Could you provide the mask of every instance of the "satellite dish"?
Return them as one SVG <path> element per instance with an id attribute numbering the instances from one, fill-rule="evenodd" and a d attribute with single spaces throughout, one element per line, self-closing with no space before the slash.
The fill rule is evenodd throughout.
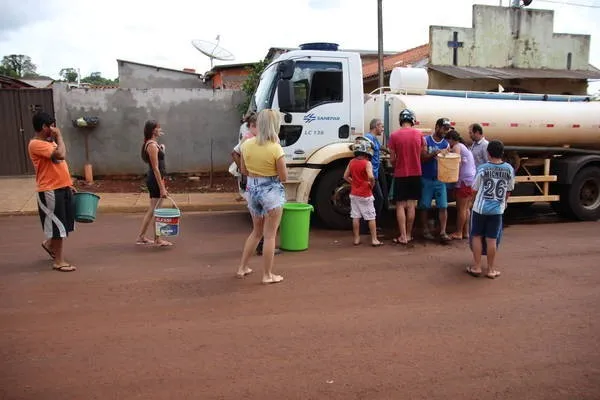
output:
<path id="1" fill-rule="evenodd" d="M 211 70 L 213 66 L 213 59 L 221 60 L 226 61 L 231 61 L 235 59 L 232 53 L 225 49 L 219 46 L 220 36 L 221 35 L 217 35 L 216 40 L 218 42 L 214 43 L 209 41 L 201 40 L 192 40 L 192 45 L 198 50 L 202 53 L 210 58 L 211 66 Z"/>

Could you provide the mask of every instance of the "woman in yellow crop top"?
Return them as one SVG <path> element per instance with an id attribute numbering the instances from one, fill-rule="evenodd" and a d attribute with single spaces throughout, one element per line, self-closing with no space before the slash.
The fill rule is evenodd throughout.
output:
<path id="1" fill-rule="evenodd" d="M 266 284 L 282 282 L 283 277 L 272 273 L 274 258 L 275 241 L 282 214 L 282 208 L 285 201 L 285 192 L 283 184 L 287 179 L 287 171 L 283 149 L 279 143 L 278 134 L 280 123 L 280 116 L 278 110 L 264 109 L 257 116 L 258 133 L 256 137 L 246 140 L 241 147 L 241 173 L 247 176 L 248 207 L 253 218 L 253 229 L 246 241 L 237 275 L 240 279 L 252 272 L 248 265 L 249 260 L 260 239 L 264 234 L 263 256 L 264 266 L 262 282 Z"/>

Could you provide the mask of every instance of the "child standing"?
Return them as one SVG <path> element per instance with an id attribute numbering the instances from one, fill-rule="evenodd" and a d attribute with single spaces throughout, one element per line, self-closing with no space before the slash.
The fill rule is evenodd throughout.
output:
<path id="1" fill-rule="evenodd" d="M 373 152 L 370 142 L 361 141 L 354 144 L 353 147 L 355 158 L 351 160 L 346 169 L 344 174 L 344 178 L 351 186 L 350 203 L 351 201 L 351 215 L 353 228 L 354 244 L 355 246 L 360 244 L 360 221 L 361 217 L 368 222 L 372 246 L 377 247 L 384 244 L 377 239 L 376 224 L 376 214 L 374 203 L 373 189 L 375 182 L 371 160 Z"/>
<path id="2" fill-rule="evenodd" d="M 475 265 L 467 268 L 466 272 L 475 277 L 482 276 L 482 268 L 481 263 L 482 259 L 483 241 L 485 241 L 487 253 L 488 271 L 486 275 L 489 279 L 494 279 L 500 276 L 500 272 L 494 269 L 494 264 L 497 247 L 497 240 L 501 237 L 502 227 L 502 216 L 505 210 L 509 193 L 514 189 L 515 175 L 513 167 L 502 160 L 504 149 L 502 141 L 493 140 L 489 142 L 487 149 L 489 161 L 479 166 L 475 178 L 472 188 L 476 193 L 471 216 L 471 246 Z"/>

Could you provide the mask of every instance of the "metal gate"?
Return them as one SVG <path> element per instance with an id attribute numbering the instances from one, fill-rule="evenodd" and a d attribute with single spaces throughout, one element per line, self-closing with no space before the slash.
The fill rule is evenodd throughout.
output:
<path id="1" fill-rule="evenodd" d="M 42 110 L 54 116 L 53 97 L 52 89 L 0 89 L 0 141 L 0 176 L 33 175 L 35 171 L 28 155 L 28 141 L 35 135 L 32 124 L 32 117 L 35 112 Z"/>

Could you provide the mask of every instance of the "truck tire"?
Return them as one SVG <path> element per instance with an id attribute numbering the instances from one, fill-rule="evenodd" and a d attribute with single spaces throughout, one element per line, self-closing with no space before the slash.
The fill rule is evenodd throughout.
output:
<path id="1" fill-rule="evenodd" d="M 315 208 L 315 213 L 327 228 L 338 230 L 346 230 L 351 229 L 352 223 L 350 217 L 350 202 L 349 197 L 350 189 L 350 185 L 342 179 L 345 170 L 345 166 L 338 166 L 322 172 L 324 175 L 320 178 L 314 192 L 314 200 L 313 205 Z"/>
<path id="2" fill-rule="evenodd" d="M 600 219 L 600 168 L 593 166 L 584 168 L 577 173 L 571 185 L 562 193 L 560 209 L 566 214 L 578 220 L 587 221 L 594 221 Z"/>

